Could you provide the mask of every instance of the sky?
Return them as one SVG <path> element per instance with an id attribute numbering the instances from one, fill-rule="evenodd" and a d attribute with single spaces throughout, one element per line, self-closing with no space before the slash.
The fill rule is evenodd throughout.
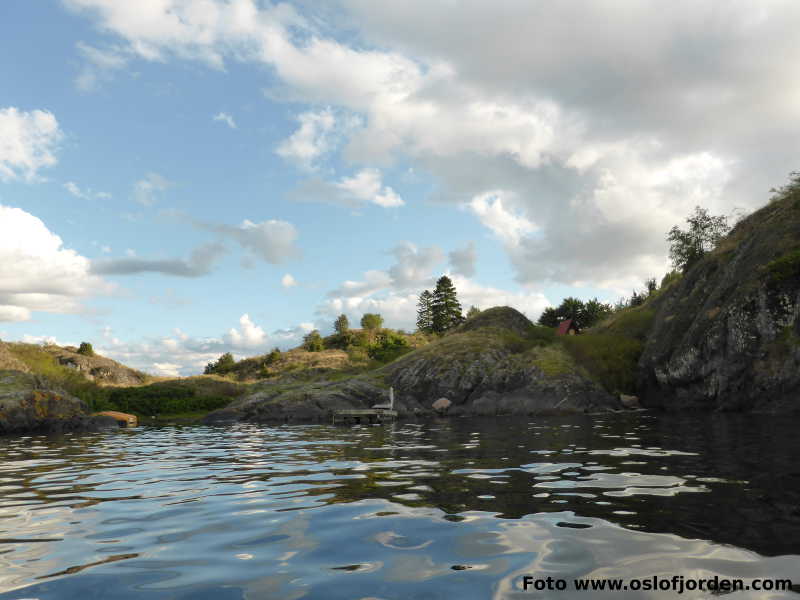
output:
<path id="1" fill-rule="evenodd" d="M 464 307 L 514 306 L 532 319 L 567 295 L 613 301 L 668 271 L 666 232 L 699 205 L 734 219 L 762 205 L 797 166 L 800 135 L 800 47 L 796 37 L 800 6 L 795 0 L 578 1 L 568 2 L 420 0 L 269 3 L 261 0 L 4 0 L 0 13 L 0 339 L 73 345 L 88 340 L 101 353 L 156 375 L 191 375 L 226 351 L 239 358 L 294 346 L 314 327 L 327 334 L 341 312 L 356 324 L 364 312 L 379 312 L 387 326 L 414 330 L 417 295 L 446 273 L 453 279 Z"/>

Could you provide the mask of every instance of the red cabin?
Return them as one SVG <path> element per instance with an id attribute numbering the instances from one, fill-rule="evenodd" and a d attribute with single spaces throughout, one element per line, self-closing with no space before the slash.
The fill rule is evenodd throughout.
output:
<path id="1" fill-rule="evenodd" d="M 568 319 L 561 322 L 558 326 L 556 334 L 560 336 L 567 335 L 575 335 L 580 332 L 578 327 L 573 319 Z"/>

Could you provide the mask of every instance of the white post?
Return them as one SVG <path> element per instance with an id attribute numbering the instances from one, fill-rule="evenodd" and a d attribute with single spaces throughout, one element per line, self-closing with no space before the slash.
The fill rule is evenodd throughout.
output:
<path id="1" fill-rule="evenodd" d="M 389 410 L 393 410 L 394 395 L 393 391 L 393 387 L 390 387 L 389 394 Z"/>

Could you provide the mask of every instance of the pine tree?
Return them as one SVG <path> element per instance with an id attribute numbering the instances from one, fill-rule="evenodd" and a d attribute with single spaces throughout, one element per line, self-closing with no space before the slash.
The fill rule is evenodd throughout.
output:
<path id="1" fill-rule="evenodd" d="M 480 309 L 473 305 L 474 306 L 471 306 L 467 313 L 466 318 L 468 319 L 478 315 L 481 311 Z"/>
<path id="2" fill-rule="evenodd" d="M 431 333 L 433 330 L 432 304 L 433 296 L 429 290 L 424 290 L 419 297 L 417 312 L 417 320 L 416 322 L 418 330 L 425 333 Z"/>
<path id="3" fill-rule="evenodd" d="M 436 288 L 433 293 L 432 306 L 432 323 L 433 331 L 441 333 L 460 323 L 464 320 L 462 313 L 462 309 L 457 297 L 457 292 L 450 278 L 446 276 L 442 276 L 437 282 Z"/>

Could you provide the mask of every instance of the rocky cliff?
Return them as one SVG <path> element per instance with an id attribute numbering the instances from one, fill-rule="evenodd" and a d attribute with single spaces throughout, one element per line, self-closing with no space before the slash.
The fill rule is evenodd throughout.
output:
<path id="1" fill-rule="evenodd" d="M 654 302 L 656 313 L 639 362 L 638 386 L 644 405 L 668 409 L 745 410 L 775 412 L 800 412 L 800 227 L 800 193 L 793 193 L 774 201 L 738 224 L 716 249 L 704 257 Z"/>
<path id="2" fill-rule="evenodd" d="M 237 420 L 264 421 L 327 421 L 334 410 L 350 408 L 365 408 L 387 400 L 389 387 L 394 387 L 396 398 L 395 408 L 403 416 L 434 414 L 432 404 L 442 396 L 450 401 L 449 415 L 539 414 L 558 412 L 585 412 L 620 408 L 618 401 L 581 373 L 560 345 L 554 343 L 551 330 L 536 327 L 523 315 L 512 308 L 498 307 L 483 312 L 444 337 L 373 372 L 341 381 L 294 382 L 282 380 L 258 384 L 251 393 L 222 410 L 209 415 L 207 423 Z"/>
<path id="3" fill-rule="evenodd" d="M 32 374 L 19 371 L 0 370 L 0 434 L 31 432 L 57 433 L 58 432 L 96 430 L 117 427 L 116 422 L 110 418 L 88 416 L 85 404 L 77 398 L 55 390 L 43 379 Z"/>

